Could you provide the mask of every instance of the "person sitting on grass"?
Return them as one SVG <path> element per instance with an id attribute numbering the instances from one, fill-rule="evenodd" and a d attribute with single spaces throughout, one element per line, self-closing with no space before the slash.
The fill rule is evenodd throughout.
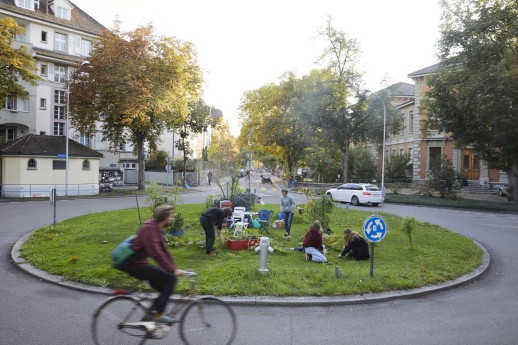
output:
<path id="1" fill-rule="evenodd" d="M 368 244 L 366 240 L 357 233 L 348 228 L 344 230 L 344 246 L 342 252 L 338 256 L 339 258 L 348 255 L 355 260 L 365 260 L 370 258 Z"/>
<path id="2" fill-rule="evenodd" d="M 320 222 L 317 220 L 315 220 L 312 225 L 310 229 L 306 234 L 303 243 L 304 252 L 306 253 L 306 260 L 316 262 L 322 263 L 326 263 L 327 260 L 324 254 L 325 252 L 325 248 L 323 244 L 323 237 L 322 235 L 323 231 Z"/>

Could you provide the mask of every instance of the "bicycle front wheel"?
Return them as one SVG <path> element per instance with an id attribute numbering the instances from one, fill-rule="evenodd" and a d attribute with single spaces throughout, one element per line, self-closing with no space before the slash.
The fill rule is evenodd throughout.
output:
<path id="1" fill-rule="evenodd" d="M 143 326 L 139 324 L 149 319 L 149 315 L 148 311 L 140 302 L 140 300 L 130 296 L 117 296 L 109 299 L 99 306 L 93 315 L 92 330 L 93 341 L 97 345 L 122 345 L 143 344 L 149 336 L 149 331 Z"/>
<path id="2" fill-rule="evenodd" d="M 179 330 L 182 341 L 187 345 L 203 344 L 224 345 L 232 344 L 235 338 L 237 331 L 237 319 L 235 314 L 231 307 L 226 303 L 214 297 L 204 297 L 190 303 L 185 309 L 181 317 Z"/>

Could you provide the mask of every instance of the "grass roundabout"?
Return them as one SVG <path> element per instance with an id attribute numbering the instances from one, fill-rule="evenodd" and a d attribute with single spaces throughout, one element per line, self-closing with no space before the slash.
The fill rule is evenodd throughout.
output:
<path id="1" fill-rule="evenodd" d="M 470 272 L 480 265 L 482 258 L 482 251 L 472 240 L 433 224 L 416 222 L 411 232 L 405 231 L 405 219 L 385 213 L 379 213 L 381 209 L 375 208 L 370 212 L 334 208 L 329 226 L 334 234 L 324 236 L 324 243 L 328 250 L 326 256 L 332 265 L 319 264 L 305 261 L 304 254 L 288 249 L 300 245 L 313 220 L 305 219 L 303 215 L 295 214 L 291 231 L 292 239 L 286 240 L 282 237 L 285 231 L 269 227 L 269 236 L 273 252 L 269 257 L 267 274 L 258 272 L 259 259 L 254 250 L 231 251 L 226 248 L 224 240 L 232 235 L 225 230 L 221 239 L 216 239 L 215 249 L 219 252 L 216 256 L 208 257 L 204 254 L 204 232 L 199 222 L 199 216 L 205 208 L 204 204 L 191 205 L 179 205 L 176 211 L 181 212 L 185 219 L 184 236 L 180 237 L 167 236 L 167 240 L 179 268 L 195 270 L 198 274 L 197 287 L 199 294 L 244 296 L 339 296 L 409 289 L 438 283 L 454 279 Z M 85 215 L 36 230 L 21 248 L 21 254 L 30 264 L 51 274 L 62 276 L 65 280 L 105 287 L 147 290 L 146 285 L 111 267 L 110 253 L 119 242 L 137 230 L 139 226 L 139 212 L 135 208 Z M 389 230 L 384 239 L 375 245 L 374 276 L 369 275 L 370 261 L 356 261 L 337 257 L 343 246 L 342 231 L 346 226 L 361 234 L 364 220 L 376 211 L 385 219 Z M 142 220 L 150 219 L 151 213 L 148 207 L 140 210 Z M 181 280 L 176 292 L 181 293 L 186 291 L 188 282 Z M 279 205 L 264 205 L 260 208 L 278 210 Z M 247 234 L 259 237 L 257 230 L 251 229 Z M 335 266 L 339 266 L 340 276 L 335 277 Z"/>

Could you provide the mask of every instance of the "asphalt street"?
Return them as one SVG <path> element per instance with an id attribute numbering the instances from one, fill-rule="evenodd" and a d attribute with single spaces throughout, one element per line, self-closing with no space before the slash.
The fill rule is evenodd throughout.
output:
<path id="1" fill-rule="evenodd" d="M 239 319 L 238 333 L 235 344 L 320 344 L 343 343 L 360 344 L 518 344 L 518 300 L 515 295 L 518 277 L 515 243 L 518 239 L 518 215 L 514 214 L 391 205 L 387 205 L 383 208 L 361 207 L 356 208 L 408 216 L 440 225 L 474 239 L 484 246 L 491 255 L 491 263 L 488 269 L 479 279 L 456 288 L 411 298 L 396 299 L 382 302 L 345 305 L 278 306 L 238 305 L 234 307 Z M 23 202 L 0 202 L 0 246 L 4 260 L 0 261 L 0 288 L 1 296 L 0 327 L 0 344 L 91 344 L 90 327 L 91 313 L 107 296 L 78 291 L 48 283 L 22 272 L 9 261 L 12 245 L 26 234 L 41 226 L 52 223 L 53 217 L 52 208 L 47 201 L 27 201 Z M 89 213 L 136 206 L 135 198 L 72 200 L 58 202 L 57 215 L 58 220 Z M 255 185 L 265 202 L 278 202 L 280 193 L 273 186 Z M 185 203 L 204 202 L 208 192 L 194 192 L 182 196 Z M 150 341 L 151 344 L 170 344 L 181 343 L 176 333 L 172 332 L 164 341 Z"/>

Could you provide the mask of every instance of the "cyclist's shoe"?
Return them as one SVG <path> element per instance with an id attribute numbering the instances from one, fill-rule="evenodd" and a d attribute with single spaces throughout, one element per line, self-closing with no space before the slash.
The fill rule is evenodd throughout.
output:
<path id="1" fill-rule="evenodd" d="M 178 320 L 174 318 L 170 317 L 166 315 L 162 315 L 158 317 L 156 317 L 154 318 L 154 322 L 157 324 L 163 324 L 170 325 L 178 322 Z"/>

